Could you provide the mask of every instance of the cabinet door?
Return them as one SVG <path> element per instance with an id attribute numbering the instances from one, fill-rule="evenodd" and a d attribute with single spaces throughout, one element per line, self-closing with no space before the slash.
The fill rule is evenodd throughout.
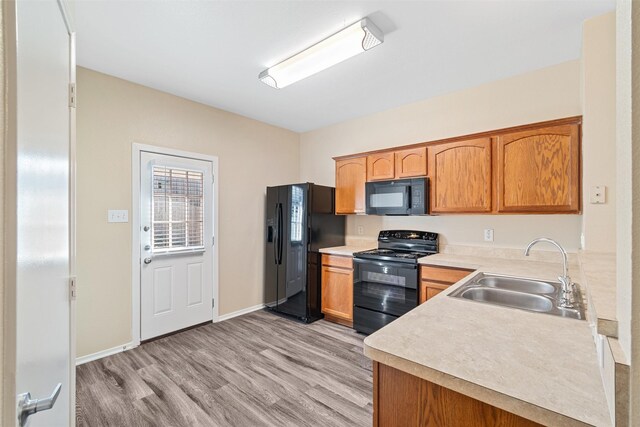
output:
<path id="1" fill-rule="evenodd" d="M 453 142 L 429 147 L 429 163 L 431 195 L 431 213 L 475 213 L 490 212 L 492 208 L 492 198 L 491 137 L 473 140 Z"/>
<path id="2" fill-rule="evenodd" d="M 579 159 L 580 153 L 579 124 L 541 128 L 499 136 L 497 147 L 498 151 L 498 212 L 534 212 L 557 213 L 580 212 L 580 182 Z"/>
<path id="3" fill-rule="evenodd" d="M 336 161 L 336 214 L 343 214 L 365 213 L 365 191 L 366 173 L 367 169 L 366 164 L 366 157 L 356 158 Z"/>
<path id="4" fill-rule="evenodd" d="M 427 174 L 427 151 L 426 147 L 421 147 L 417 148 L 395 151 L 395 178 L 406 178 L 424 176 Z"/>
<path id="5" fill-rule="evenodd" d="M 395 175 L 394 164 L 394 152 L 387 152 L 385 153 L 378 153 L 367 156 L 367 181 L 385 180 L 394 179 Z"/>
<path id="6" fill-rule="evenodd" d="M 353 321 L 353 274 L 352 270 L 327 266 L 322 266 L 322 312 L 329 315 L 349 321 Z"/>
<path id="7" fill-rule="evenodd" d="M 435 282 L 423 281 L 421 283 L 420 302 L 421 304 L 443 291 L 447 289 L 452 284 L 439 283 Z"/>

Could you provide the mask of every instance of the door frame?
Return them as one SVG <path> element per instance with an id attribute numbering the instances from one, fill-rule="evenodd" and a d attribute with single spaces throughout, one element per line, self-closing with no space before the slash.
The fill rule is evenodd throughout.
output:
<path id="1" fill-rule="evenodd" d="M 132 339 L 131 346 L 140 346 L 141 308 L 141 296 L 140 231 L 141 227 L 140 220 L 140 160 L 142 152 L 147 152 L 203 161 L 211 162 L 212 166 L 213 185 L 213 225 L 213 234 L 214 240 L 211 253 L 213 265 L 212 290 L 212 295 L 214 299 L 214 305 L 212 309 L 212 323 L 218 322 L 219 306 L 219 253 L 218 249 L 219 245 L 218 231 L 219 227 L 219 203 L 218 190 L 219 186 L 218 157 L 204 154 L 138 143 L 132 143 L 132 210 L 131 223 L 132 243 L 131 250 L 132 272 Z"/>
<path id="2" fill-rule="evenodd" d="M 16 268 L 17 256 L 17 214 L 16 210 L 17 196 L 17 189 L 15 180 L 6 179 L 4 183 L 4 206 L 0 206 L 5 219 L 3 234 L 4 273 L 0 279 L 0 289 L 4 288 L 4 299 L 2 303 L 3 324 L 0 342 L 5 349 L 13 349 L 13 351 L 5 351 L 2 359 L 2 411 L 0 415 L 0 424 L 10 426 L 17 426 L 16 385 L 16 348 L 17 306 L 16 302 L 17 286 Z M 17 176 L 18 167 L 17 162 L 17 78 L 17 13 L 15 0 L 3 2 L 1 13 L 3 25 L 2 43 L 5 52 L 4 77 L 6 109 L 3 116 L 6 126 L 5 134 L 0 140 L 4 146 L 4 155 L 2 167 L 5 177 Z M 69 105 L 69 276 L 69 280 L 75 280 L 76 270 L 76 107 Z M 76 308 L 75 299 L 70 296 L 69 301 L 69 403 L 69 414 L 70 427 L 76 426 L 76 374 Z M 69 36 L 69 84 L 76 84 L 76 35 L 72 15 L 69 11 L 68 0 L 56 0 L 59 9 Z"/>

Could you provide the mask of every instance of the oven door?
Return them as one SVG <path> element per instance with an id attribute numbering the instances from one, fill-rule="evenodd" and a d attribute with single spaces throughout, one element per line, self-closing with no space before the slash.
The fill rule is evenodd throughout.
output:
<path id="1" fill-rule="evenodd" d="M 418 279 L 417 264 L 396 263 L 384 261 L 377 261 L 354 258 L 354 306 L 396 316 L 401 316 L 417 306 L 417 283 Z"/>

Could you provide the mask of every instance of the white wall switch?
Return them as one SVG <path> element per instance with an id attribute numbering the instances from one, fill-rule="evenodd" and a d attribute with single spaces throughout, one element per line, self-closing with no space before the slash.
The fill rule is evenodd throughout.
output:
<path id="1" fill-rule="evenodd" d="M 360 235 L 364 235 L 364 227 L 362 225 L 358 225 L 360 226 L 357 226 L 357 234 Z"/>
<path id="2" fill-rule="evenodd" d="M 108 222 L 111 223 L 127 223 L 128 221 L 128 210 L 108 210 Z"/>
<path id="3" fill-rule="evenodd" d="M 596 185 L 598 186 L 593 186 L 591 187 L 590 196 L 590 203 L 593 204 L 604 204 L 606 201 L 606 186 L 602 185 Z"/>
<path id="4" fill-rule="evenodd" d="M 494 238 L 494 230 L 492 229 L 485 229 L 484 232 L 484 241 L 491 242 L 493 242 Z"/>

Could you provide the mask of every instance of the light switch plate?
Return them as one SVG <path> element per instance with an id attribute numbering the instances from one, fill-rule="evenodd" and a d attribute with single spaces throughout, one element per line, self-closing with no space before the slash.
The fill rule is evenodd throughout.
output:
<path id="1" fill-rule="evenodd" d="M 128 210 L 108 210 L 108 222 L 111 223 L 127 223 L 128 221 Z"/>
<path id="2" fill-rule="evenodd" d="M 494 230 L 492 229 L 485 229 L 484 232 L 484 241 L 489 242 L 493 242 L 494 238 Z"/>
<path id="3" fill-rule="evenodd" d="M 359 235 L 363 235 L 364 233 L 364 227 L 362 225 L 358 225 L 360 226 L 357 226 L 357 234 Z"/>
<path id="4" fill-rule="evenodd" d="M 606 186 L 602 185 L 591 186 L 590 197 L 590 203 L 593 204 L 604 204 L 606 201 Z"/>

